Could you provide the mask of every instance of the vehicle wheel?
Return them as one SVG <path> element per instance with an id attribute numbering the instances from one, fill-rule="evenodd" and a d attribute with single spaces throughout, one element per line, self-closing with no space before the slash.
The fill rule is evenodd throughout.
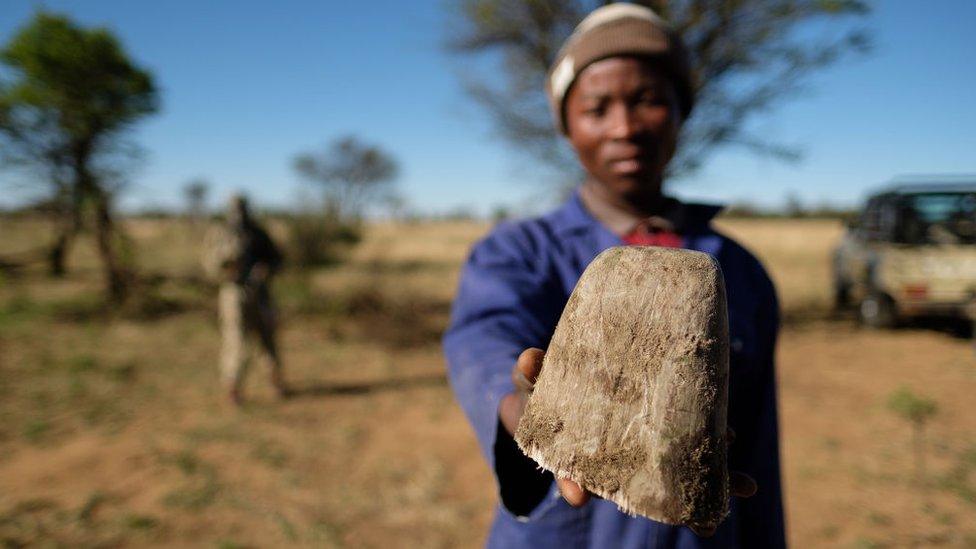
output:
<path id="1" fill-rule="evenodd" d="M 869 327 L 878 329 L 891 328 L 895 327 L 898 323 L 897 311 L 893 300 L 887 295 L 880 293 L 872 292 L 861 301 L 859 311 L 859 317 L 862 324 Z"/>

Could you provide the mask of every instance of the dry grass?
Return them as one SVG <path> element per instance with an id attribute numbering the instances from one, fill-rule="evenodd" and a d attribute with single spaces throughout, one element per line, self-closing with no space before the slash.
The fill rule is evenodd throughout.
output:
<path id="1" fill-rule="evenodd" d="M 442 223 L 373 227 L 347 264 L 302 275 L 288 273 L 277 282 L 285 320 L 282 338 L 288 373 L 303 392 L 284 404 L 273 401 L 258 363 L 249 376 L 249 404 L 241 411 L 228 410 L 219 399 L 215 371 L 217 334 L 211 297 L 207 290 L 167 279 L 152 287 L 148 308 L 108 314 L 100 307 L 98 272 L 88 241 L 74 249 L 71 277 L 54 282 L 35 267 L 0 281 L 0 537 L 6 545 L 180 545 L 199 546 L 452 547 L 480 545 L 494 500 L 490 474 L 480 458 L 473 437 L 444 380 L 438 339 L 465 251 L 487 226 Z M 976 362 L 968 342 L 925 328 L 881 333 L 858 330 L 850 320 L 825 319 L 829 250 L 841 231 L 834 223 L 724 220 L 720 225 L 764 259 L 776 281 L 789 320 L 780 344 L 779 374 L 788 519 L 792 542 L 802 547 L 969 546 L 976 544 L 976 417 L 967 406 L 976 386 Z M 140 221 L 131 226 L 141 268 L 181 279 L 197 273 L 199 231 L 172 223 Z M 928 477 L 922 485 L 912 481 L 911 428 L 886 408 L 887 396 L 903 385 L 935 400 L 940 409 L 928 428 Z M 38 245 L 46 226 L 0 220 L 0 256 Z"/>
<path id="2" fill-rule="evenodd" d="M 830 257 L 844 230 L 840 221 L 818 220 L 721 219 L 718 223 L 719 229 L 744 244 L 766 265 L 776 285 L 783 310 L 792 318 L 822 317 L 831 302 Z"/>

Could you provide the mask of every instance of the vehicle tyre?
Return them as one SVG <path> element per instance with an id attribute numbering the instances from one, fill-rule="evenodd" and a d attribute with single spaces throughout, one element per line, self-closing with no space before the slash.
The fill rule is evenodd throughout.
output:
<path id="1" fill-rule="evenodd" d="M 859 309 L 859 318 L 862 324 L 868 327 L 878 329 L 892 328 L 898 325 L 898 319 L 897 310 L 894 302 L 892 298 L 882 293 L 871 292 L 861 301 Z"/>
<path id="2" fill-rule="evenodd" d="M 833 298 L 834 310 L 841 310 L 847 307 L 850 303 L 850 284 L 844 279 L 842 266 L 841 251 L 839 247 L 833 254 L 831 263 Z"/>
<path id="3" fill-rule="evenodd" d="M 850 285 L 839 276 L 835 276 L 833 284 L 833 288 L 834 292 L 833 296 L 834 300 L 834 308 L 837 310 L 841 310 L 847 308 L 850 303 Z"/>

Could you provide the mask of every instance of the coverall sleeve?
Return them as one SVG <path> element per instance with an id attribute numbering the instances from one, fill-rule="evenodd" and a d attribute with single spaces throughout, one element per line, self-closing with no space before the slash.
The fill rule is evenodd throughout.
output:
<path id="1" fill-rule="evenodd" d="M 775 365 L 775 350 L 779 327 L 779 307 L 774 286 L 763 271 L 761 293 L 763 299 L 757 315 L 756 324 L 760 342 L 759 368 L 755 395 L 757 402 L 755 421 L 751 425 L 746 438 L 747 443 L 736 449 L 743 452 L 744 462 L 748 464 L 748 473 L 754 476 L 758 486 L 756 496 L 739 500 L 741 547 L 778 548 L 785 547 L 786 543 L 780 475 L 777 393 Z M 734 447 L 745 441 L 737 438 Z"/>
<path id="2" fill-rule="evenodd" d="M 544 497 L 551 483 L 551 474 L 540 471 L 532 460 L 523 455 L 499 421 L 498 408 L 502 397 L 515 390 L 510 375 L 518 355 L 529 346 L 546 349 L 562 308 L 556 277 L 547 276 L 546 260 L 528 235 L 513 226 L 497 230 L 474 248 L 462 271 L 459 287 L 452 309 L 452 321 L 443 341 L 450 381 L 456 397 L 472 425 L 484 455 L 495 474 L 503 507 L 517 516 L 527 516 Z"/>

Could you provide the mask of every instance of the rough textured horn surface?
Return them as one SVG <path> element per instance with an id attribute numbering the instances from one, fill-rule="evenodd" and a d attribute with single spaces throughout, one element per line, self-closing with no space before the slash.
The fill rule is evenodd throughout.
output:
<path id="1" fill-rule="evenodd" d="M 616 503 L 622 510 L 662 522 L 704 528 L 717 526 L 727 514 L 729 497 L 726 440 L 728 364 L 727 310 L 723 278 L 716 260 L 701 252 L 651 247 L 615 247 L 602 252 L 585 271 L 569 299 L 544 358 L 543 367 L 515 434 L 520 449 L 546 469 L 577 482 L 581 487 Z"/>

